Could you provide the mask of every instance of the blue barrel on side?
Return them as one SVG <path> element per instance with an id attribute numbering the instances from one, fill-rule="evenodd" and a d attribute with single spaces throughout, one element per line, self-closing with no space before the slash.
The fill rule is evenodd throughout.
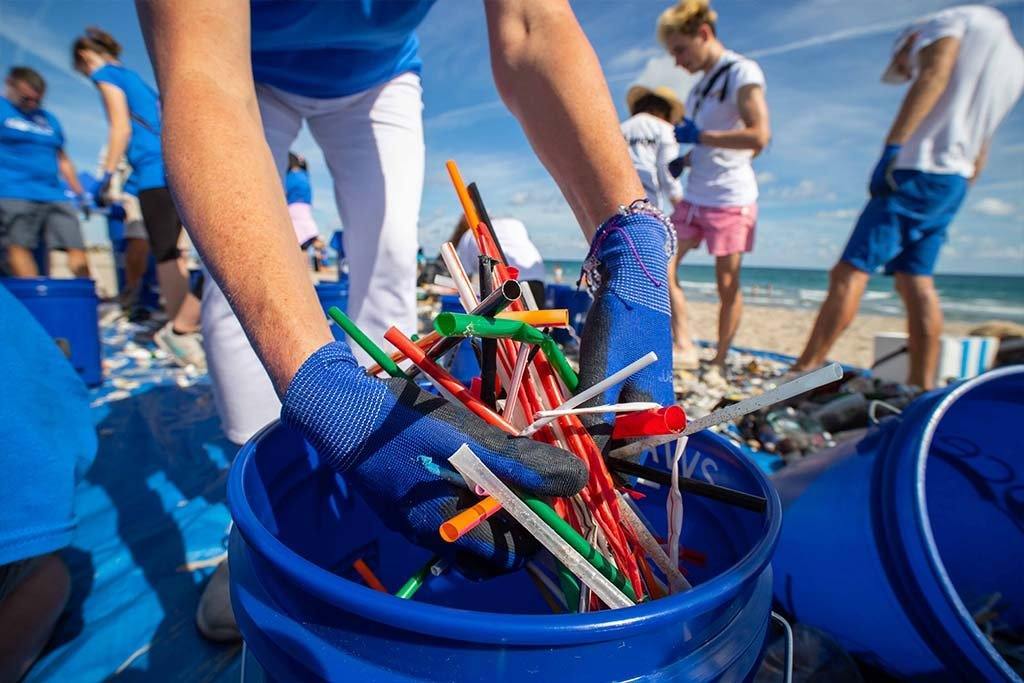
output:
<path id="1" fill-rule="evenodd" d="M 98 386 L 103 380 L 97 307 L 99 302 L 96 294 L 94 281 L 88 278 L 60 279 L 39 277 L 35 278 L 3 278 L 2 283 L 23 304 L 42 326 L 70 355 L 70 361 L 87 386 Z"/>
<path id="2" fill-rule="evenodd" d="M 638 677 L 677 681 L 749 680 L 762 658 L 771 607 L 771 558 L 781 522 L 779 499 L 763 474 L 725 441 L 709 432 L 691 437 L 687 471 L 709 474 L 717 483 L 769 498 L 765 514 L 687 495 L 682 543 L 707 555 L 706 565 L 688 567 L 694 590 L 620 610 L 553 615 L 524 571 L 481 582 L 468 581 L 452 570 L 432 579 L 409 601 L 366 588 L 349 567 L 361 557 L 392 592 L 429 559 L 430 553 L 388 530 L 344 479 L 326 467 L 298 435 L 275 422 L 241 448 L 229 474 L 228 497 L 235 525 L 229 548 L 233 610 L 251 656 L 246 665 L 247 680 L 376 681 L 444 680 L 455 683 L 485 681 L 591 681 L 632 680 Z M 665 487 L 645 490 L 644 513 L 664 534 Z"/>
<path id="3" fill-rule="evenodd" d="M 337 281 L 321 281 L 315 287 L 318 298 L 325 314 L 329 308 L 335 306 L 344 312 L 348 313 L 349 280 L 346 276 Z M 331 322 L 330 326 L 335 340 L 345 340 L 345 333 L 339 326 Z"/>
<path id="4" fill-rule="evenodd" d="M 549 284 L 546 288 L 546 307 L 550 309 L 567 309 L 569 313 L 569 322 L 577 336 L 581 334 L 585 321 L 593 300 L 588 291 L 565 284 Z M 565 329 L 554 329 L 551 336 L 559 343 L 564 345 L 572 342 L 572 336 Z"/>
<path id="5" fill-rule="evenodd" d="M 1024 629 L 1024 440 L 1024 366 L 1011 366 L 920 397 L 897 418 L 888 419 L 860 441 L 787 467 L 772 478 L 783 500 L 786 519 L 775 560 L 775 597 L 796 620 L 831 632 L 849 652 L 901 678 L 936 680 L 1021 681 L 973 621 L 972 612 L 1000 593 L 993 609 L 1004 624 L 1019 633 Z"/>
<path id="6" fill-rule="evenodd" d="M 473 378 L 479 376 L 481 372 L 479 361 L 471 345 L 468 340 L 460 343 L 454 352 L 450 352 L 447 368 L 450 373 L 466 386 L 470 386 Z M 466 313 L 457 295 L 442 295 L 441 300 L 441 312 Z"/>

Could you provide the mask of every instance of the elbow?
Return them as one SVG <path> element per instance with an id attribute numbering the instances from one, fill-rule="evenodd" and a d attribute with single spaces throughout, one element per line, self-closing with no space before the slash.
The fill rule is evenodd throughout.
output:
<path id="1" fill-rule="evenodd" d="M 765 129 L 759 129 L 755 131 L 751 148 L 755 155 L 759 155 L 769 144 L 771 140 L 771 134 L 769 130 Z"/>

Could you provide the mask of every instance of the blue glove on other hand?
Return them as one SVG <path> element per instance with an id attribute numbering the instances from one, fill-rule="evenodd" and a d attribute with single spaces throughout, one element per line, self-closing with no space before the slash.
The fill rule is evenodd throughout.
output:
<path id="1" fill-rule="evenodd" d="M 668 259 L 675 249 L 675 233 L 663 214 L 645 201 L 637 201 L 606 221 L 595 234 L 584 268 L 595 298 L 583 331 L 580 354 L 579 390 L 589 387 L 653 350 L 659 359 L 607 392 L 593 404 L 640 401 L 652 401 L 664 405 L 675 403 L 672 376 L 672 346 L 668 284 Z M 584 421 L 602 448 L 606 447 L 614 416 L 606 415 Z"/>
<path id="2" fill-rule="evenodd" d="M 869 184 L 869 191 L 871 198 L 880 197 L 888 194 L 897 188 L 892 178 L 892 167 L 902 147 L 900 144 L 887 144 L 884 148 L 882 154 L 873 171 Z"/>
<path id="3" fill-rule="evenodd" d="M 572 496 L 584 487 L 588 474 L 585 464 L 575 456 L 563 450 L 525 438 L 515 438 L 487 424 L 461 406 L 451 405 L 444 399 L 421 390 L 405 378 L 381 380 L 367 376 L 345 342 L 332 342 L 321 348 L 306 360 L 294 377 L 283 400 L 282 420 L 305 437 L 330 467 L 343 474 L 388 527 L 405 535 L 411 541 L 454 559 L 477 574 L 516 569 L 538 548 L 531 536 L 502 511 L 451 545 L 440 538 L 438 527 L 456 512 L 480 501 L 471 491 L 453 484 L 447 458 L 465 442 L 496 475 L 511 486 L 539 496 Z"/>
<path id="4" fill-rule="evenodd" d="M 94 181 L 86 185 L 85 190 L 89 195 L 91 195 L 96 206 L 103 207 L 108 203 L 108 198 L 105 196 L 109 188 L 112 177 L 111 172 L 106 172 L 99 178 L 94 179 Z"/>
<path id="5" fill-rule="evenodd" d="M 701 131 L 692 119 L 684 118 L 682 122 L 675 127 L 675 137 L 677 142 L 687 144 L 700 144 L 699 142 Z"/>

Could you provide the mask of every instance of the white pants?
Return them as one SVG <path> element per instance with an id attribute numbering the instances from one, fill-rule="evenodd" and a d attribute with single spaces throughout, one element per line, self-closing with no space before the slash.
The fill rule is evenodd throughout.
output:
<path id="1" fill-rule="evenodd" d="M 338 211 L 344 227 L 344 247 L 348 258 L 350 282 L 348 314 L 370 338 L 383 345 L 383 333 L 393 324 L 408 334 L 416 331 L 417 224 L 423 186 L 424 158 L 421 86 L 419 76 L 407 72 L 382 85 L 358 94 L 334 99 L 317 99 L 294 95 L 260 84 L 256 89 L 266 139 L 283 180 L 286 171 L 288 152 L 305 121 L 322 151 L 333 180 Z M 202 329 L 208 366 L 223 430 L 231 441 L 241 444 L 280 413 L 280 404 L 270 381 L 219 287 L 207 276 L 202 301 Z M 369 365 L 369 357 L 359 348 L 352 349 L 361 363 Z"/>

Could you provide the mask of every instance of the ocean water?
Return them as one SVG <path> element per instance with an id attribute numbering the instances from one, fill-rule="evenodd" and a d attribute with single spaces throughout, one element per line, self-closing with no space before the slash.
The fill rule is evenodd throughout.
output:
<path id="1" fill-rule="evenodd" d="M 935 280 L 945 317 L 950 320 L 969 321 L 1006 320 L 1024 324 L 1024 276 L 936 275 Z M 828 271 L 756 267 L 744 267 L 741 276 L 745 303 L 749 305 L 774 306 L 816 310 L 825 298 L 828 286 Z M 864 313 L 903 317 L 905 312 L 898 294 L 893 290 L 893 278 L 876 276 L 871 279 L 860 309 Z M 688 298 L 697 301 L 717 301 L 714 266 L 684 264 L 679 270 L 679 278 Z M 574 284 L 579 273 L 581 261 L 546 261 L 550 278 L 557 266 L 563 269 L 563 281 Z"/>

